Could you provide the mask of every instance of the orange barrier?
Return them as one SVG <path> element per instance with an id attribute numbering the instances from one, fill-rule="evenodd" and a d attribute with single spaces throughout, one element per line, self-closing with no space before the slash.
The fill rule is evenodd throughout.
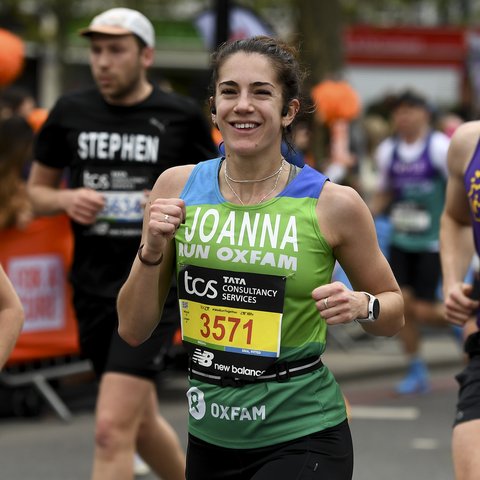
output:
<path id="1" fill-rule="evenodd" d="M 77 355 L 79 351 L 77 324 L 71 300 L 72 294 L 68 276 L 72 261 L 73 239 L 68 218 L 65 214 L 49 217 L 42 217 L 35 220 L 23 231 L 14 228 L 0 231 L 0 261 L 19 295 L 25 310 L 25 325 L 16 345 L 7 363 L 7 366 L 47 358 Z"/>

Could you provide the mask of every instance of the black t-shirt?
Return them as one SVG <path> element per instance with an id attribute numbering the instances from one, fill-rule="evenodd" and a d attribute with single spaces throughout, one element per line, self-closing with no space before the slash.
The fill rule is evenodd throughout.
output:
<path id="1" fill-rule="evenodd" d="M 129 271 L 140 242 L 143 215 L 142 202 L 145 189 L 150 190 L 161 173 L 168 168 L 178 165 L 189 164 L 217 156 L 217 151 L 211 137 L 210 129 L 201 109 L 193 100 L 174 93 L 166 93 L 155 87 L 150 96 L 142 102 L 132 106 L 117 106 L 108 104 L 96 89 L 89 90 L 62 96 L 56 103 L 38 136 L 35 147 L 35 158 L 41 163 L 49 167 L 61 169 L 68 168 L 69 187 L 88 187 L 103 193 L 107 206 L 98 216 L 95 225 L 84 226 L 72 221 L 75 243 L 72 271 L 72 281 L 76 289 L 104 297 L 115 298 Z"/>

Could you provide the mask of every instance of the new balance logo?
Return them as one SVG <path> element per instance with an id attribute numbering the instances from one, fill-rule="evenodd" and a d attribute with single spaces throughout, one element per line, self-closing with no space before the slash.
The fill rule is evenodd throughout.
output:
<path id="1" fill-rule="evenodd" d="M 213 362 L 212 361 L 214 357 L 213 353 L 207 351 L 203 351 L 199 349 L 195 349 L 194 354 L 193 352 L 192 358 L 193 362 L 197 363 L 202 366 L 205 367 L 209 367 L 211 366 Z"/>

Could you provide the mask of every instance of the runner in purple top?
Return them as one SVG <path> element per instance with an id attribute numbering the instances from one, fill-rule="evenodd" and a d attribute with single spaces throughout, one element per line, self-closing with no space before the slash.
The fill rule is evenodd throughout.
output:
<path id="1" fill-rule="evenodd" d="M 480 253 L 480 204 L 479 200 L 480 182 L 480 121 L 473 121 L 461 125 L 453 136 L 448 155 L 449 174 L 445 207 L 441 218 L 440 247 L 446 315 L 447 320 L 455 324 L 464 326 L 465 349 L 468 359 L 466 367 L 456 378 L 459 384 L 458 401 L 452 439 L 453 460 L 456 480 L 473 480 L 478 478 L 480 467 L 480 457 L 478 453 L 478 442 L 480 438 L 480 333 L 475 314 L 480 305 L 478 294 L 473 292 L 473 286 L 463 280 L 472 260 L 472 255 Z"/>

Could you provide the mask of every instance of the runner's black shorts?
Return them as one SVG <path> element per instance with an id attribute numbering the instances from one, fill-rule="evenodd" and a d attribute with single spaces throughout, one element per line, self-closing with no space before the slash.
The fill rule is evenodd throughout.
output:
<path id="1" fill-rule="evenodd" d="M 353 473 L 353 449 L 351 435 L 347 419 L 338 425 L 294 440 L 256 449 L 231 449 L 212 445 L 189 434 L 186 475 L 186 480 L 269 480 L 275 479 L 290 480 L 313 480 L 317 479 L 340 480 L 351 480 Z"/>
<path id="2" fill-rule="evenodd" d="M 75 292 L 73 300 L 79 329 L 79 339 L 82 356 L 89 359 L 98 378 L 105 372 L 117 372 L 145 378 L 149 380 L 155 381 L 158 375 L 164 368 L 166 355 L 172 343 L 175 332 L 180 326 L 176 288 L 172 288 L 166 302 L 162 318 L 150 338 L 137 347 L 131 347 L 118 335 L 118 318 L 115 299 L 87 295 L 83 292 Z"/>
<path id="3" fill-rule="evenodd" d="M 404 250 L 392 245 L 390 249 L 389 263 L 400 287 L 410 287 L 413 291 L 416 298 L 432 302 L 438 300 L 438 289 L 441 277 L 441 266 L 439 252 L 411 252 Z"/>
<path id="4" fill-rule="evenodd" d="M 456 414 L 454 422 L 454 426 L 467 421 L 480 419 L 480 332 L 476 332 L 468 337 L 465 343 L 465 351 L 469 356 L 469 360 L 463 371 L 455 377 L 459 385 L 459 389 L 457 403 Z"/>

